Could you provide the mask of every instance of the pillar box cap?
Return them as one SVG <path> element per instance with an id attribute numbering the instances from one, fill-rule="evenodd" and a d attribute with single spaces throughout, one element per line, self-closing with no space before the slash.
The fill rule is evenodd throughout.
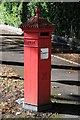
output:
<path id="1" fill-rule="evenodd" d="M 40 10 L 38 6 L 35 11 L 36 11 L 36 16 L 32 17 L 26 22 L 21 24 L 20 26 L 23 31 L 28 30 L 42 29 L 50 29 L 52 32 L 55 28 L 55 24 L 52 24 L 48 22 L 45 18 L 39 16 L 40 12 Z"/>

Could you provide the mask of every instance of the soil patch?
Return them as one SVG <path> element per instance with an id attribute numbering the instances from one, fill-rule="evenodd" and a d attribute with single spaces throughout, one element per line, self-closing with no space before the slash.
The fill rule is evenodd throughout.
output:
<path id="1" fill-rule="evenodd" d="M 63 58 L 70 60 L 74 62 L 80 63 L 79 60 L 80 62 L 80 55 L 78 54 L 54 54 L 56 55 Z"/>

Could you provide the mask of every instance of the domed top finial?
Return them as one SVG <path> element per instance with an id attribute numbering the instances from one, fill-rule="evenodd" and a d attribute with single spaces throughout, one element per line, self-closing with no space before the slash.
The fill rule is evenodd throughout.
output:
<path id="1" fill-rule="evenodd" d="M 39 17 L 40 11 L 39 7 L 37 7 L 36 10 L 36 16 Z"/>

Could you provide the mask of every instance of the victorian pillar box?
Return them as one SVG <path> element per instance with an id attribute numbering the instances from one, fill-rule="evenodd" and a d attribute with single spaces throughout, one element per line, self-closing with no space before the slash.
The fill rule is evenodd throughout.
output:
<path id="1" fill-rule="evenodd" d="M 51 34 L 53 30 L 54 32 L 55 26 L 55 25 L 50 24 L 47 20 L 39 16 L 40 10 L 37 6 L 36 11 L 36 16 L 35 16 L 30 19 L 25 23 L 21 24 L 21 27 L 24 32 L 24 105 L 23 105 L 25 109 L 28 109 L 36 111 L 40 111 L 47 108 L 46 106 L 50 105 L 51 101 L 50 100 L 50 87 L 51 81 L 50 83 L 51 77 Z"/>

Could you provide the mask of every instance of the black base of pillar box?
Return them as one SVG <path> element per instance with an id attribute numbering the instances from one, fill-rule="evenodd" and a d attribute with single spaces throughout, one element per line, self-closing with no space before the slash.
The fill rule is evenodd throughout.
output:
<path id="1" fill-rule="evenodd" d="M 50 111 L 52 108 L 52 103 L 50 104 L 38 106 L 28 104 L 24 103 L 23 104 L 23 108 L 27 110 L 30 110 L 38 112 L 46 111 Z"/>

